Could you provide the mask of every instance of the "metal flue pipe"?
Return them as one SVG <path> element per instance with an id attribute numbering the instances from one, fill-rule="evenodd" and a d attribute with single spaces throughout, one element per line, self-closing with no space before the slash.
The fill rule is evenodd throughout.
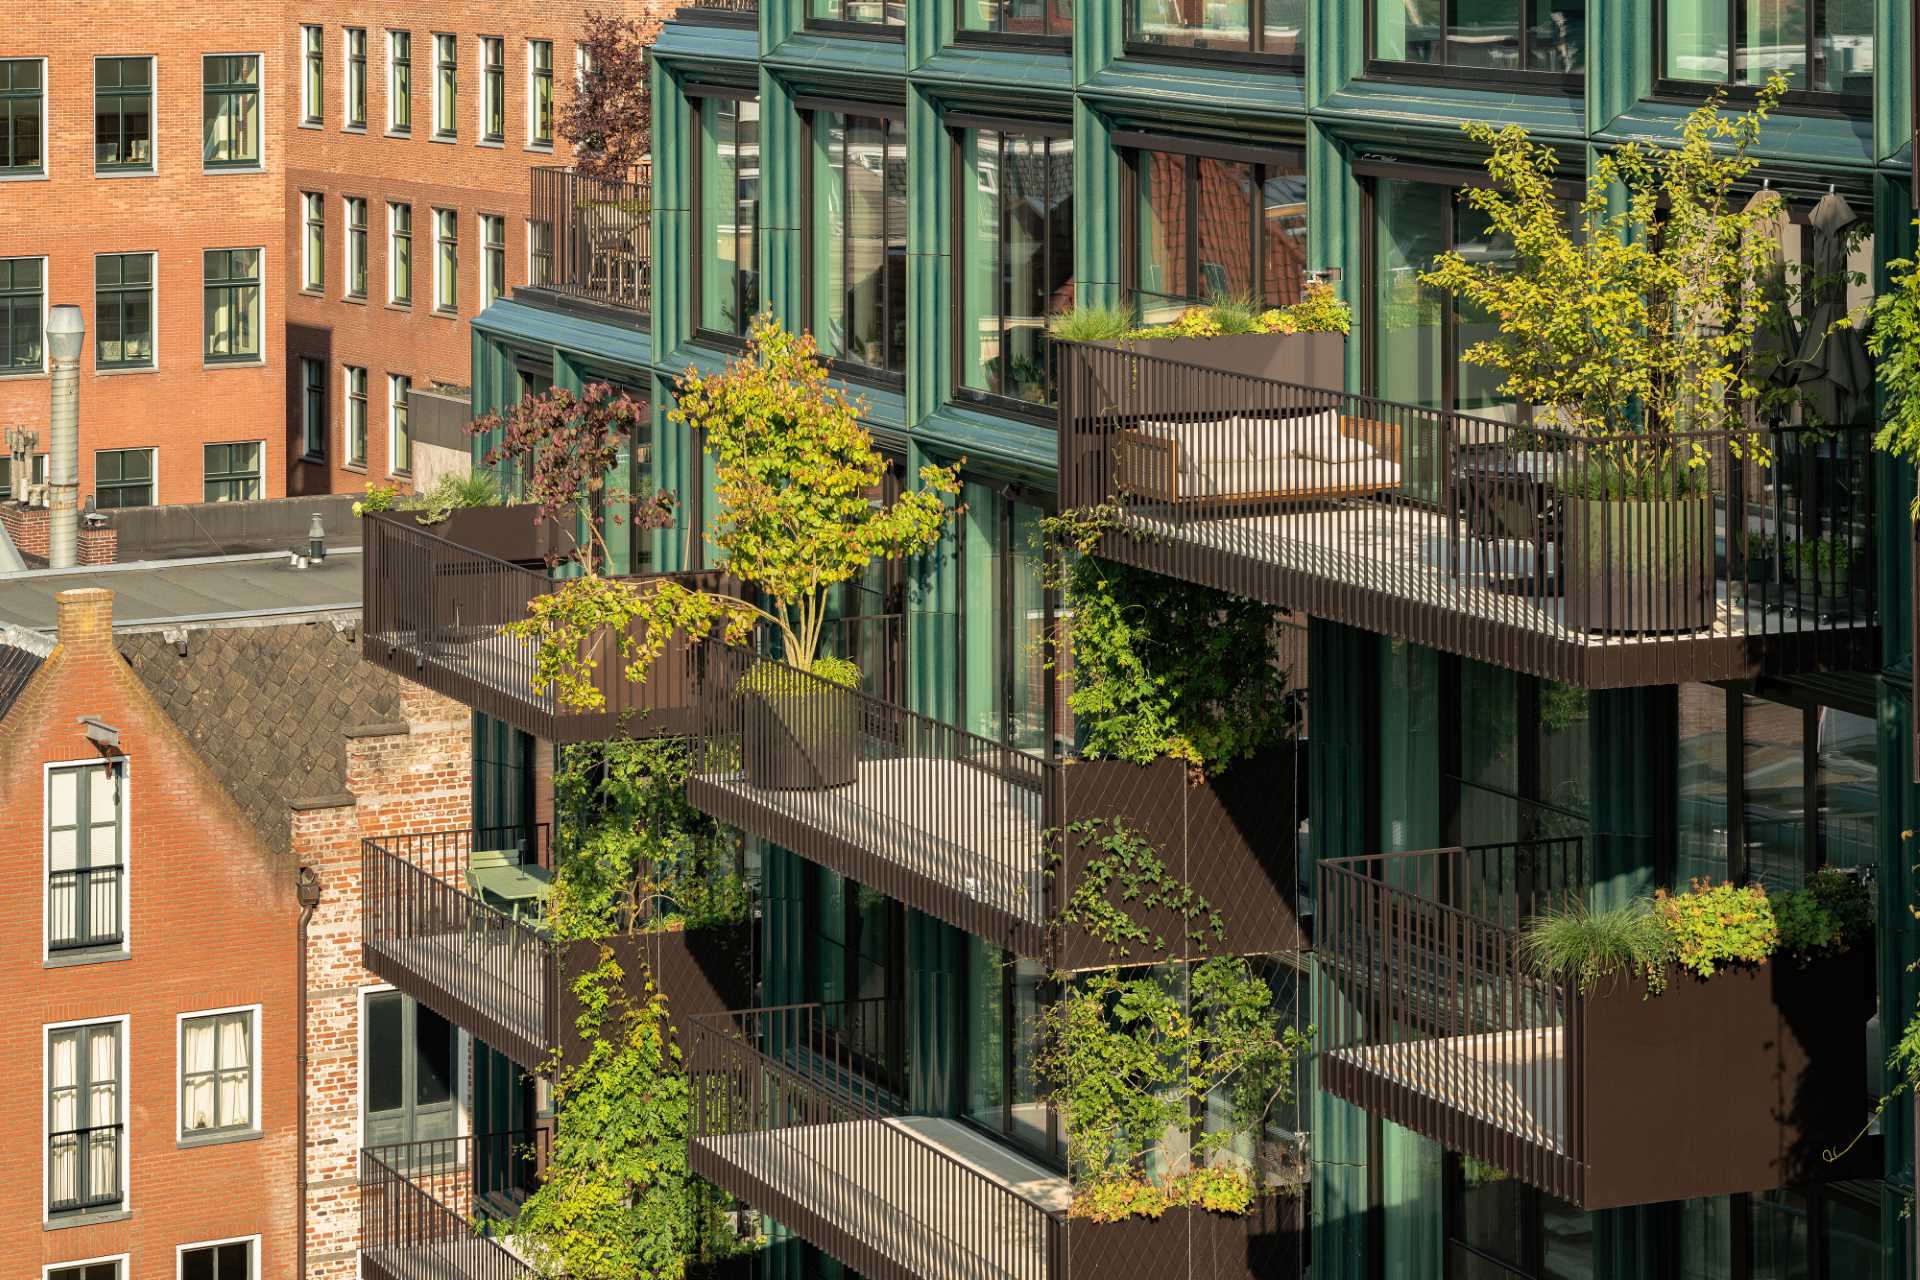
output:
<path id="1" fill-rule="evenodd" d="M 80 356 L 84 344 L 85 322 L 79 307 L 63 305 L 52 307 L 47 326 L 47 342 L 52 363 L 49 470 L 48 475 L 50 519 L 48 564 L 53 568 L 71 568 L 77 563 L 78 417 L 78 381 Z"/>

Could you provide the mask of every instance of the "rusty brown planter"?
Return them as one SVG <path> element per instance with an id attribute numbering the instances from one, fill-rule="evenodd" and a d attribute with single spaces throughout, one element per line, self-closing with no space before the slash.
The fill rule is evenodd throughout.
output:
<path id="1" fill-rule="evenodd" d="M 1293 1280 L 1303 1274 L 1306 1251 L 1306 1200 L 1304 1190 L 1262 1199 L 1248 1215 L 1226 1215 L 1184 1205 L 1168 1209 L 1158 1218 L 1132 1217 L 1108 1224 L 1079 1218 L 1069 1220 L 1066 1233 L 1067 1276 L 1077 1280 Z"/>
<path id="2" fill-rule="evenodd" d="M 856 698 L 829 687 L 767 694 L 752 692 L 742 693 L 743 765 L 749 785 L 776 790 L 817 790 L 850 784 L 857 779 L 859 756 L 859 706 Z"/>
<path id="3" fill-rule="evenodd" d="M 549 556 L 568 556 L 575 548 L 574 538 L 557 521 L 542 518 L 534 504 L 517 504 L 501 506 L 454 509 L 445 519 L 431 524 L 422 523 L 416 513 L 408 513 L 419 527 L 471 552 L 524 565 L 544 565 Z"/>
<path id="4" fill-rule="evenodd" d="M 1301 762 L 1294 744 L 1280 744 L 1208 778 L 1196 779 L 1183 761 L 1164 757 L 1145 767 L 1122 761 L 1078 761 L 1062 770 L 1062 816 L 1069 829 L 1062 837 L 1061 893 L 1070 893 L 1089 862 L 1104 855 L 1098 844 L 1083 844 L 1071 827 L 1085 822 L 1109 828 L 1117 819 L 1150 842 L 1174 877 L 1188 884 L 1220 914 L 1226 953 L 1265 954 L 1292 950 L 1304 945 L 1297 912 L 1297 786 Z M 1186 935 L 1187 927 L 1170 908 L 1150 912 L 1115 901 L 1167 943 L 1165 951 L 1137 944 L 1119 950 L 1075 927 L 1062 929 L 1058 964 L 1069 970 L 1197 957 L 1201 951 Z M 1208 936 L 1208 950 L 1223 949 Z"/>
<path id="5" fill-rule="evenodd" d="M 1337 392 L 1344 391 L 1346 335 L 1335 333 L 1247 334 L 1202 338 L 1161 338 L 1087 344 L 1094 347 L 1152 356 L 1243 378 L 1291 384 Z M 1238 414 L 1271 405 L 1275 396 L 1251 383 L 1216 377 L 1200 379 L 1179 376 L 1181 371 L 1128 362 L 1133 371 L 1132 386 L 1110 389 L 1129 418 L 1182 417 Z"/>
<path id="6" fill-rule="evenodd" d="M 1563 562 L 1559 570 L 1564 589 L 1566 626 L 1573 631 L 1617 634 L 1670 633 L 1704 630 L 1712 623 L 1715 606 L 1714 508 L 1710 493 L 1683 498 L 1647 501 L 1567 498 L 1564 510 Z"/>

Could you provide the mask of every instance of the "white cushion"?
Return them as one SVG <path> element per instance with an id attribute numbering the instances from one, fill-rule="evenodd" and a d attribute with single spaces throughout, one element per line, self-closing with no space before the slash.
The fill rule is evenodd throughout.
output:
<path id="1" fill-rule="evenodd" d="M 1336 435 L 1331 437 L 1321 436 L 1313 437 L 1295 451 L 1298 456 L 1304 459 L 1328 463 L 1357 463 L 1372 457 L 1374 451 L 1364 441 L 1344 436 Z"/>

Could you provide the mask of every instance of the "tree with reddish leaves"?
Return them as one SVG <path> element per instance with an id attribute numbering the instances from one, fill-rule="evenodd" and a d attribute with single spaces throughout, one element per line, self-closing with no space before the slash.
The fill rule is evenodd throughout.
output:
<path id="1" fill-rule="evenodd" d="M 610 481 L 624 449 L 645 424 L 650 407 L 600 381 L 574 393 L 557 386 L 540 395 L 529 395 L 503 413 L 490 413 L 474 421 L 468 429 L 477 436 L 500 432 L 500 442 L 484 456 L 488 467 L 510 462 L 522 479 L 525 501 L 537 506 L 542 517 L 571 529 L 579 521 L 589 534 L 578 550 L 583 570 L 592 577 L 610 565 L 601 519 L 622 523 L 620 509 L 634 496 Z M 664 490 L 636 506 L 634 520 L 639 529 L 663 528 L 670 524 L 671 495 Z"/>
<path id="2" fill-rule="evenodd" d="M 639 163 L 650 155 L 650 89 L 647 50 L 660 33 L 664 22 L 658 17 L 629 18 L 619 13 L 588 11 L 579 45 L 584 53 L 584 72 L 560 112 L 558 130 L 573 150 L 576 172 L 610 181 L 631 180 Z"/>

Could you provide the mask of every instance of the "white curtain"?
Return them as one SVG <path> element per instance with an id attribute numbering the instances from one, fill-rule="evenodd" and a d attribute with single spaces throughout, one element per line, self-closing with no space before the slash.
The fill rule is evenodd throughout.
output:
<path id="1" fill-rule="evenodd" d="M 117 1028 L 93 1028 L 89 1033 L 89 1100 L 87 1124 L 96 1130 L 90 1137 L 88 1164 L 90 1198 L 97 1200 L 118 1192 L 119 1145 L 117 1129 L 100 1128 L 119 1124 L 118 1095 L 118 1074 L 119 1056 Z"/>
<path id="2" fill-rule="evenodd" d="M 182 1124 L 187 1132 L 215 1128 L 218 1123 L 216 1104 L 216 1027 L 211 1019 L 188 1020 L 184 1028 Z"/>
<path id="3" fill-rule="evenodd" d="M 219 1030 L 219 1059 L 221 1067 L 219 1082 L 219 1112 L 222 1125 L 229 1127 L 250 1127 L 252 1123 L 251 1108 L 251 1020 L 247 1014 L 228 1016 L 221 1020 Z"/>
<path id="4" fill-rule="evenodd" d="M 50 1098 L 48 1128 L 50 1134 L 63 1134 L 79 1127 L 78 1069 L 79 1031 L 64 1031 L 51 1036 L 49 1075 Z M 50 1199 L 55 1203 L 70 1202 L 78 1198 L 78 1157 L 77 1138 L 53 1138 L 49 1153 Z"/>

